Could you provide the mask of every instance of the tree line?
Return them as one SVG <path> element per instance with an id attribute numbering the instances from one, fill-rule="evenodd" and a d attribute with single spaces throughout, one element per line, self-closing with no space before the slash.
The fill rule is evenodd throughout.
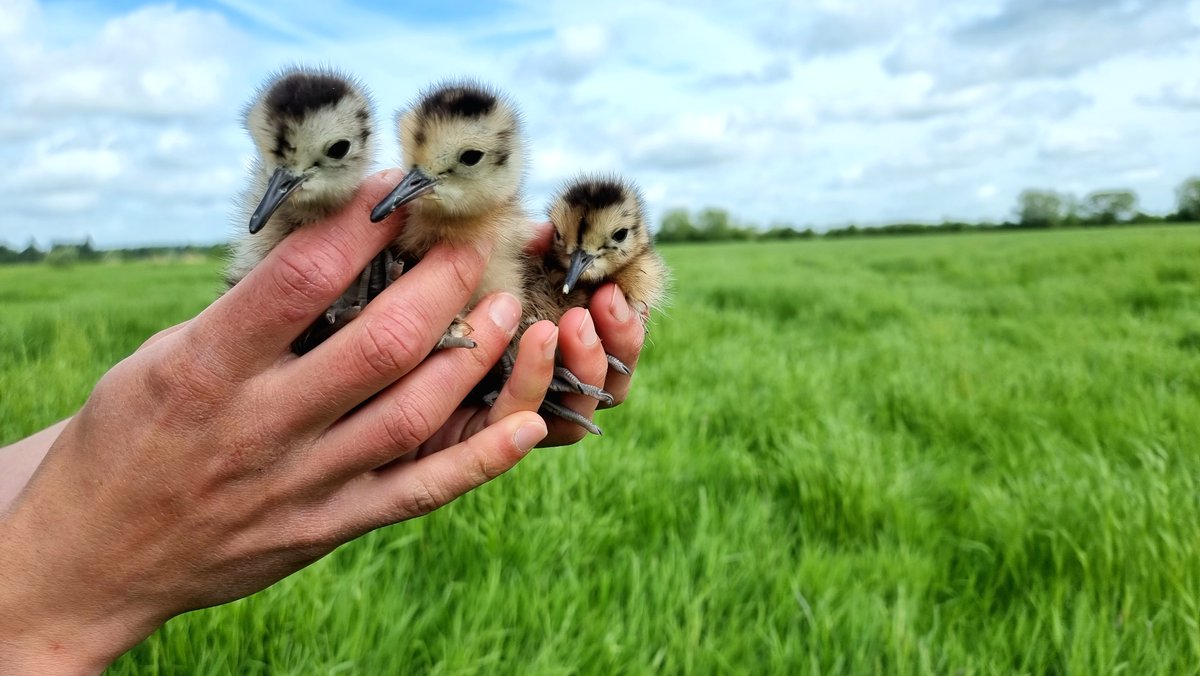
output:
<path id="1" fill-rule="evenodd" d="M 811 227 L 800 230 L 788 224 L 775 224 L 766 229 L 736 222 L 726 210 L 710 207 L 693 214 L 685 209 L 671 209 L 664 214 L 655 240 L 660 243 L 727 241 L 767 241 L 821 237 L 832 238 L 864 236 L 950 233 L 1010 229 L 1042 229 L 1068 227 L 1101 227 L 1114 225 L 1200 222 L 1200 177 L 1192 177 L 1180 184 L 1176 191 L 1176 211 L 1166 215 L 1153 215 L 1140 212 L 1136 192 L 1128 189 L 1096 190 L 1080 199 L 1069 193 L 1043 189 L 1028 189 L 1019 194 L 1014 212 L 1015 219 L 997 223 L 949 221 L 935 224 L 899 223 L 872 227 L 846 226 L 817 233 Z"/>
<path id="2" fill-rule="evenodd" d="M 724 209 L 709 207 L 695 213 L 679 208 L 666 211 L 654 239 L 660 243 L 731 241 L 757 241 L 948 233 L 1010 229 L 1042 229 L 1072 227 L 1100 227 L 1113 225 L 1200 222 L 1200 179 L 1200 175 L 1183 181 L 1176 189 L 1176 211 L 1163 216 L 1146 214 L 1139 210 L 1136 192 L 1127 189 L 1097 190 L 1080 199 L 1069 193 L 1045 189 L 1028 189 L 1019 194 L 1014 212 L 1016 219 L 998 223 L 949 221 L 935 224 L 901 223 L 870 227 L 850 225 L 818 233 L 810 227 L 799 229 L 790 224 L 776 223 L 765 229 L 738 222 Z M 24 248 L 16 249 L 0 244 L 0 264 L 44 262 L 53 265 L 68 265 L 80 262 L 194 258 L 222 259 L 228 255 L 228 245 L 187 245 L 98 250 L 88 238 L 81 242 L 59 242 L 42 251 L 32 240 Z"/>
<path id="3" fill-rule="evenodd" d="M 224 244 L 204 246 L 194 245 L 160 246 L 104 250 L 96 249 L 90 237 L 80 242 L 55 242 L 47 250 L 40 249 L 34 241 L 30 241 L 24 248 L 14 249 L 0 243 L 0 264 L 25 263 L 44 263 L 57 266 L 66 266 L 78 263 L 107 261 L 112 262 L 158 259 L 178 260 L 185 258 L 224 258 L 229 248 Z"/>

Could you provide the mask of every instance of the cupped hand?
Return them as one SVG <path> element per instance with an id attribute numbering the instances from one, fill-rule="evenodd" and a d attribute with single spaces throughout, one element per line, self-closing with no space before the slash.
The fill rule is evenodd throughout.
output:
<path id="1" fill-rule="evenodd" d="M 462 400 L 493 365 L 513 335 L 521 313 L 516 300 L 504 293 L 488 297 L 468 315 L 477 348 L 428 354 L 478 282 L 489 251 L 441 245 L 369 304 L 354 321 L 302 358 L 291 354 L 289 346 L 353 281 L 358 271 L 396 234 L 399 218 L 372 225 L 366 215 L 399 178 L 386 172 L 367 181 L 349 206 L 325 222 L 298 229 L 245 278 L 196 318 L 157 335 L 103 377 L 82 409 L 67 425 L 0 527 L 0 659 L 24 672 L 97 671 L 176 614 L 246 596 L 303 567 L 365 531 L 427 513 L 508 470 L 548 433 L 536 411 L 551 378 L 554 348 L 562 331 L 545 321 L 524 334 L 512 379 L 487 413 L 461 407 Z"/>

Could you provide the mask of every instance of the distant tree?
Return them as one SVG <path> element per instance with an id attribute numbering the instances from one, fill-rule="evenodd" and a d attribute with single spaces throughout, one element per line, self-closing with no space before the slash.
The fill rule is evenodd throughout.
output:
<path id="1" fill-rule="evenodd" d="M 663 215 L 660 227 L 656 235 L 656 242 L 686 242 L 699 240 L 698 232 L 687 210 L 680 208 L 667 210 Z"/>
<path id="2" fill-rule="evenodd" d="M 771 228 L 759 235 L 758 239 L 769 240 L 785 240 L 807 238 L 812 238 L 814 234 L 811 228 L 803 231 L 797 230 L 794 226 L 784 223 L 773 223 Z"/>
<path id="3" fill-rule="evenodd" d="M 99 251 L 94 248 L 93 241 L 89 234 L 78 248 L 79 258 L 83 261 L 94 261 L 99 260 L 101 256 Z"/>
<path id="4" fill-rule="evenodd" d="M 1200 221 L 1200 176 L 1195 176 L 1187 179 L 1180 184 L 1176 190 L 1177 206 L 1176 217 L 1181 221 Z"/>
<path id="5" fill-rule="evenodd" d="M 1040 228 L 1051 228 L 1063 226 L 1070 213 L 1070 197 L 1056 192 L 1047 190 L 1027 189 L 1018 196 L 1017 215 L 1021 227 Z"/>
<path id="6" fill-rule="evenodd" d="M 735 225 L 728 211 L 714 207 L 708 207 L 699 212 L 696 219 L 696 226 L 705 241 L 720 241 L 750 239 L 754 234 L 752 230 Z"/>
<path id="7" fill-rule="evenodd" d="M 1118 223 L 1131 221 L 1137 213 L 1137 197 L 1134 191 L 1125 189 L 1095 191 L 1086 196 L 1083 204 L 1082 215 L 1086 222 L 1099 225 L 1110 225 Z"/>
<path id="8" fill-rule="evenodd" d="M 53 246 L 44 259 L 47 264 L 57 267 L 68 267 L 80 261 L 80 245 L 60 244 Z"/>
<path id="9" fill-rule="evenodd" d="M 16 258 L 17 262 L 36 262 L 42 260 L 44 254 L 36 247 L 36 242 L 31 238 L 25 249 L 20 252 Z"/>

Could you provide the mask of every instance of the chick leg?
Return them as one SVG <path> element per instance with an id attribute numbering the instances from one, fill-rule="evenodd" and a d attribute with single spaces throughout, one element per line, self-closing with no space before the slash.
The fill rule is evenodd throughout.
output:
<path id="1" fill-rule="evenodd" d="M 369 299 L 371 277 L 378 257 L 360 273 L 356 292 L 352 298 L 348 292 L 334 302 L 326 311 L 323 316 L 314 321 L 292 344 L 292 351 L 298 355 L 304 355 L 322 343 L 361 313 L 362 308 Z"/>
<path id="2" fill-rule="evenodd" d="M 545 399 L 539 409 L 539 413 L 552 415 L 577 424 L 584 428 L 590 433 L 599 436 L 603 435 L 602 430 L 593 422 L 581 414 L 558 403 Z"/>
<path id="3" fill-rule="evenodd" d="M 582 394 L 596 399 L 608 405 L 612 405 L 615 401 L 611 394 L 599 387 L 583 382 L 569 370 L 564 367 L 559 366 L 555 368 L 549 389 L 550 391 Z"/>
<path id="4" fill-rule="evenodd" d="M 544 415 L 551 415 L 578 424 L 591 433 L 599 436 L 603 434 L 601 429 L 585 416 L 556 402 L 543 400 L 538 412 Z M 506 350 L 501 356 L 500 365 L 503 375 L 503 382 L 506 382 L 511 375 L 515 360 L 510 350 Z M 500 394 L 499 388 L 483 396 L 482 400 L 489 407 L 494 405 Z M 571 373 L 563 369 L 567 374 Z M 572 378 L 578 379 L 571 374 Z"/>

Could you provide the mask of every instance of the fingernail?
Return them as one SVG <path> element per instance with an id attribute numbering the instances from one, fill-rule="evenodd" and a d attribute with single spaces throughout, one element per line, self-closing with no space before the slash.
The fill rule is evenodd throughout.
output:
<path id="1" fill-rule="evenodd" d="M 512 295 L 506 292 L 502 292 L 495 297 L 490 304 L 488 310 L 489 317 L 495 325 L 508 333 L 515 331 L 520 318 L 521 307 L 519 301 Z"/>
<path id="2" fill-rule="evenodd" d="M 555 357 L 557 349 L 558 331 L 557 326 L 543 344 L 544 357 L 548 360 L 553 360 Z"/>
<path id="3" fill-rule="evenodd" d="M 594 324 L 592 319 L 590 313 L 587 313 L 579 329 L 579 337 L 586 348 L 596 344 L 598 340 L 598 336 L 595 330 Z"/>
<path id="4" fill-rule="evenodd" d="M 379 175 L 381 179 L 388 183 L 393 184 L 399 183 L 403 178 L 405 174 L 401 169 L 393 168 L 381 172 Z"/>
<path id="5" fill-rule="evenodd" d="M 618 322 L 623 323 L 628 320 L 630 312 L 629 306 L 622 291 L 618 288 L 615 288 L 610 301 L 610 313 Z"/>
<path id="6" fill-rule="evenodd" d="M 544 422 L 527 422 L 520 427 L 516 432 L 513 439 L 517 448 L 523 452 L 527 452 L 531 449 L 546 436 L 547 431 Z"/>

